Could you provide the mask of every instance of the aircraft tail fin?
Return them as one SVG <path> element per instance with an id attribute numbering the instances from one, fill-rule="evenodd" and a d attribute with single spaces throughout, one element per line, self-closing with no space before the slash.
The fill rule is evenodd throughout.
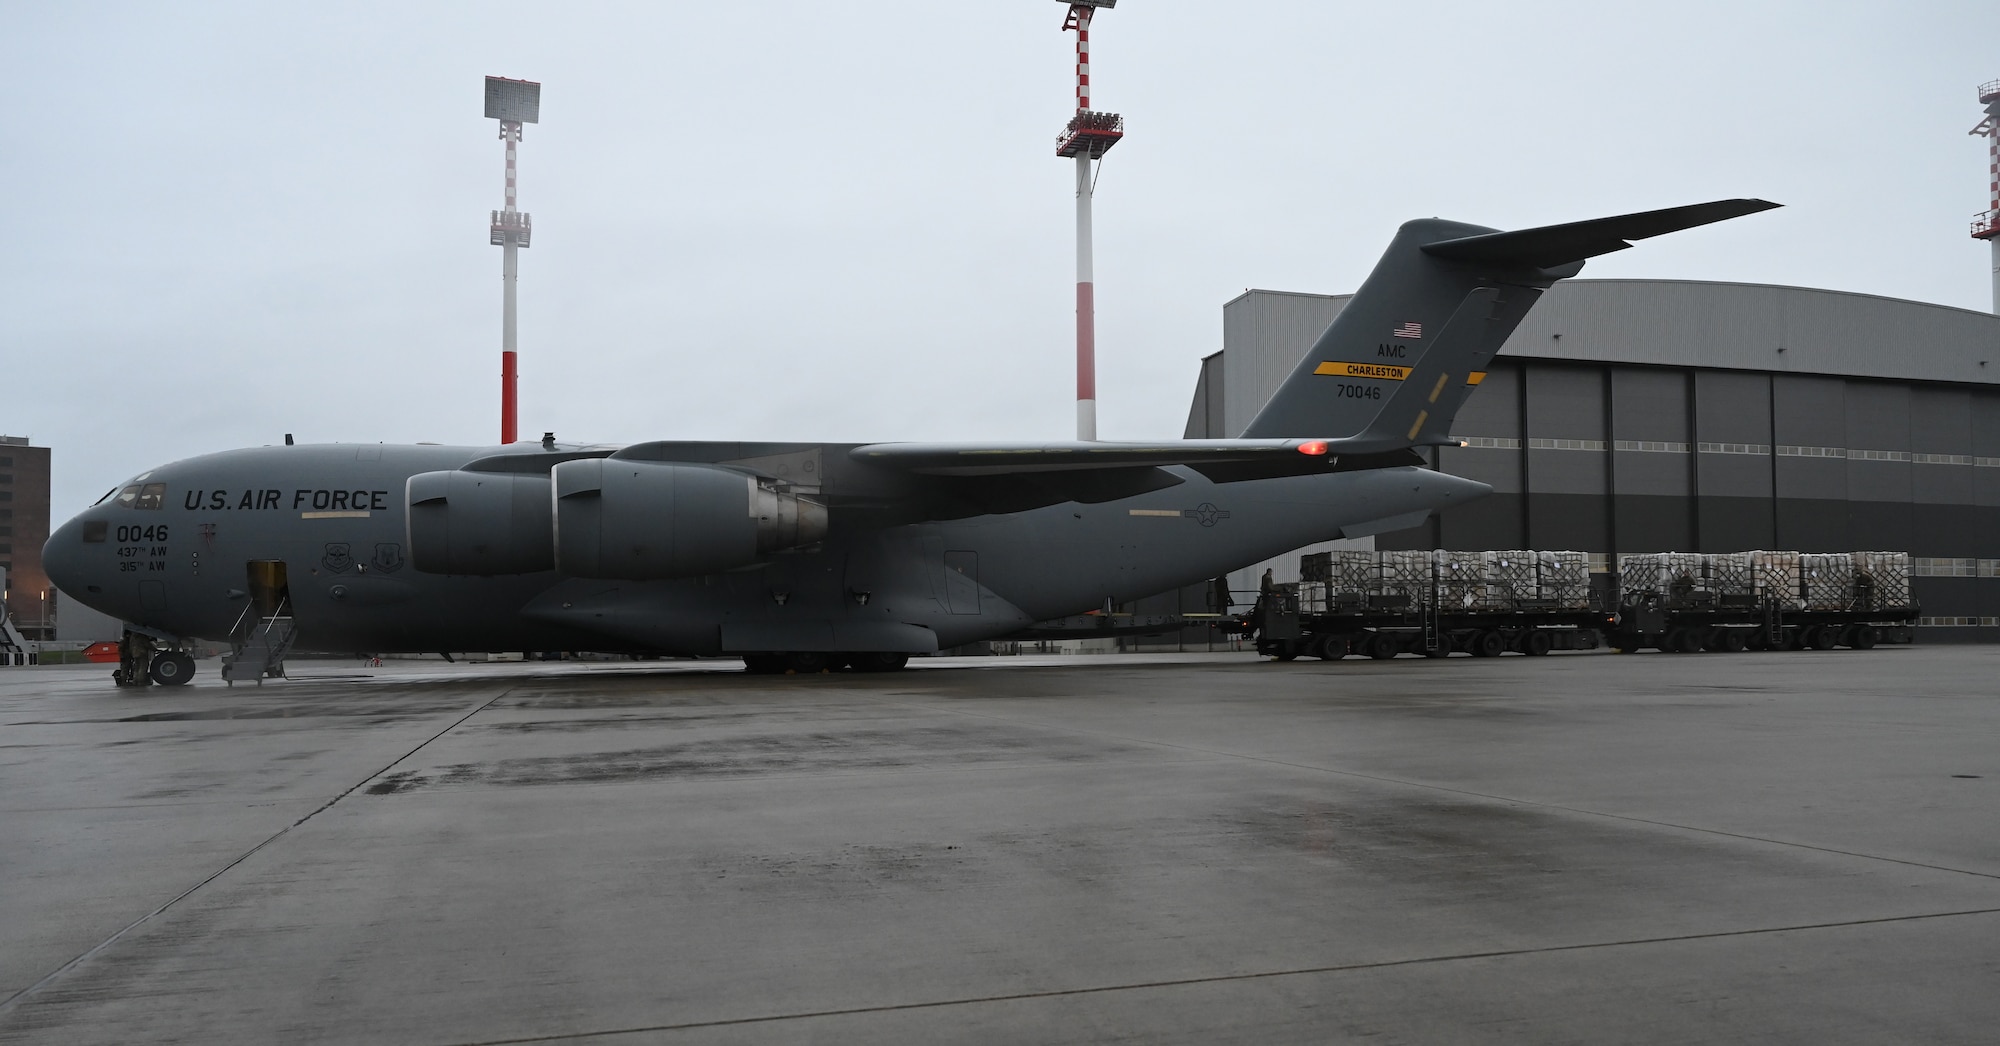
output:
<path id="1" fill-rule="evenodd" d="M 1762 200 L 1728 200 L 1517 231 L 1503 231 L 1430 218 L 1405 223 L 1369 277 L 1242 434 L 1244 438 L 1341 437 L 1340 453 L 1369 453 L 1450 442 L 1449 427 L 1464 399 L 1482 378 L 1487 364 L 1549 285 L 1580 272 L 1585 259 L 1632 246 L 1628 242 L 1777 207 Z"/>

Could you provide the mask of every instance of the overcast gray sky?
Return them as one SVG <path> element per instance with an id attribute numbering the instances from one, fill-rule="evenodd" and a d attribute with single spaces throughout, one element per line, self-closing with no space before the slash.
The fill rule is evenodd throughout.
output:
<path id="1" fill-rule="evenodd" d="M 1072 106 L 1072 41 L 1052 0 L 873 5 L 824 2 L 589 4 L 36 4 L 7 0 L 0 42 L 11 96 L 0 110 L 0 191 L 8 230 L 0 261 L 0 429 L 55 448 L 57 520 L 137 470 L 191 454 L 282 440 L 490 443 L 496 439 L 501 251 L 487 244 L 487 212 L 502 202 L 502 147 L 480 108 L 484 74 L 541 80 L 542 118 L 522 143 L 520 201 L 537 226 L 521 275 L 522 433 L 592 441 L 664 439 L 1059 439 L 1073 436 L 1072 168 L 1051 147 Z M 1424 215 L 1519 228 L 1732 196 L 1764 196 L 1787 208 L 1662 239 L 1591 263 L 1587 277 L 1686 278 L 1827 287 L 1987 310 L 1988 252 L 1966 230 L 1987 199 L 1976 85 L 2000 77 L 1988 3 L 1215 3 L 1127 0 L 1093 28 L 1095 105 L 1127 116 L 1129 137 L 1105 161 L 1097 198 L 1100 436 L 1113 440 L 1178 436 L 1201 357 L 1220 348 L 1222 304 L 1245 288 L 1351 291 L 1401 220 Z"/>

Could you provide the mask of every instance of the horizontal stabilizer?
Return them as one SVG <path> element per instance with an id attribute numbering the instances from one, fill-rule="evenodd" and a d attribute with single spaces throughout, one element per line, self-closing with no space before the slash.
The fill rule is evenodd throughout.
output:
<path id="1" fill-rule="evenodd" d="M 1422 245 L 1424 253 L 1449 260 L 1477 263 L 1554 268 L 1631 247 L 1628 241 L 1648 238 L 1771 209 L 1781 205 L 1757 199 L 1732 199 L 1523 230 L 1497 232 L 1445 240 Z"/>

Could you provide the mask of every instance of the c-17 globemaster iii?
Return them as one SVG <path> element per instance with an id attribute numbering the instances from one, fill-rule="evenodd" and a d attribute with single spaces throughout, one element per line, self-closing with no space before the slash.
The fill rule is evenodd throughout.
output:
<path id="1" fill-rule="evenodd" d="M 729 442 L 492 446 L 283 445 L 198 456 L 141 473 L 55 532 L 44 549 L 46 571 L 66 596 L 128 622 L 121 682 L 185 683 L 195 668 L 186 650 L 197 638 L 231 643 L 224 678 L 262 678 L 292 646 L 329 651 L 555 650 L 741 656 L 752 671 L 901 668 L 910 656 L 1021 631 L 1033 624 L 1198 582 L 1317 541 L 1397 530 L 1488 492 L 1485 485 L 1425 468 L 1415 448 L 1453 443 L 1449 424 L 1490 360 L 1547 286 L 1631 241 L 1769 209 L 1763 200 L 1730 200 L 1511 232 L 1434 219 L 1404 223 L 1374 271 L 1239 438 L 1156 442 L 810 444 Z"/>

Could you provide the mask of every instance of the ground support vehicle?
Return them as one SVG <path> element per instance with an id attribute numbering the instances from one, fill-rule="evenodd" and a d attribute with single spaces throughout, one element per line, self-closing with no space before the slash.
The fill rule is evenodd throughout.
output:
<path id="1" fill-rule="evenodd" d="M 1621 604 L 1615 625 L 1606 631 L 1608 644 L 1624 653 L 1647 649 L 1678 653 L 1849 648 L 1868 649 L 1882 643 L 1905 644 L 1914 642 L 1914 623 L 1921 610 L 1914 604 L 1902 607 L 1837 610 L 1799 609 L 1768 599 L 1739 605 L 1677 606 L 1647 595 Z"/>
<path id="2" fill-rule="evenodd" d="M 1588 650 L 1602 646 L 1601 633 L 1612 621 L 1604 612 L 1585 609 L 1519 607 L 1513 608 L 1448 609 L 1437 605 L 1412 606 L 1406 601 L 1379 598 L 1360 605 L 1337 606 L 1320 612 L 1301 613 L 1297 591 L 1281 586 L 1263 595 L 1244 624 L 1255 631 L 1258 652 L 1287 662 L 1303 655 L 1332 661 L 1352 655 L 1385 660 L 1406 653 L 1439 658 L 1457 652 L 1486 658 L 1512 652 L 1535 656 L 1555 650 Z"/>

